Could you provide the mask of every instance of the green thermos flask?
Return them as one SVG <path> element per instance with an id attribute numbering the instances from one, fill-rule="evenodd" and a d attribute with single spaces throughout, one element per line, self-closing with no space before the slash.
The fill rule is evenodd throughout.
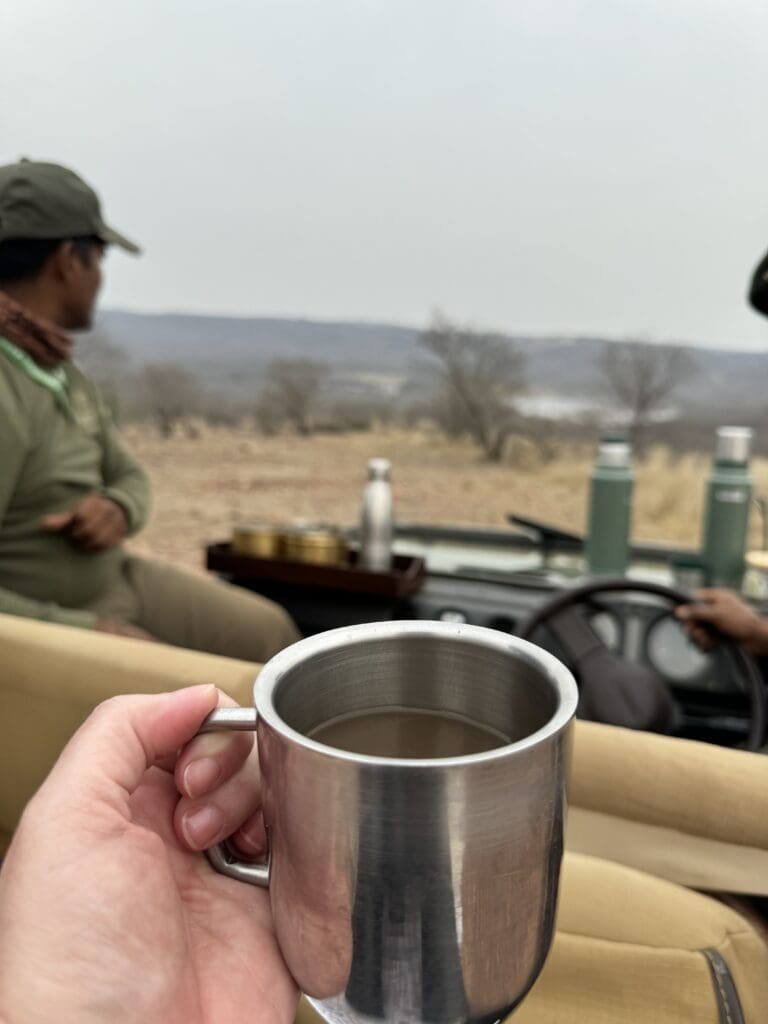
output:
<path id="1" fill-rule="evenodd" d="M 630 546 L 630 534 L 633 484 L 634 478 L 631 463 L 631 447 L 625 437 L 616 435 L 601 437 L 597 456 L 591 477 L 587 535 L 585 552 L 589 573 L 597 575 L 624 574 L 629 565 L 631 555 Z"/>
<path id="2" fill-rule="evenodd" d="M 744 559 L 752 488 L 749 466 L 752 430 L 745 427 L 722 427 L 717 430 L 715 458 L 707 486 L 702 559 L 708 584 L 715 586 L 723 586 L 740 589 L 745 567 Z"/>

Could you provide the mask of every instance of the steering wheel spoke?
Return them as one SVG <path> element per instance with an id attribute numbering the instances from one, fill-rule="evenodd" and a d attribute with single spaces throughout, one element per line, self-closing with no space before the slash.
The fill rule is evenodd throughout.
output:
<path id="1" fill-rule="evenodd" d="M 602 651 L 608 651 L 608 647 L 595 630 L 587 617 L 577 606 L 572 605 L 565 608 L 551 618 L 547 624 L 549 630 L 556 638 L 565 653 L 576 669 L 592 654 Z"/>

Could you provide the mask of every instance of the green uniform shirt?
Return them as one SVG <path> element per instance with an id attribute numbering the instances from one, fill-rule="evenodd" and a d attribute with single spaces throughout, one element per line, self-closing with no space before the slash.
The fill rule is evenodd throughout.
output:
<path id="1" fill-rule="evenodd" d="M 104 492 L 125 510 L 131 534 L 139 530 L 146 521 L 149 505 L 149 484 L 145 473 L 121 445 L 114 425 L 94 385 L 70 362 L 52 375 L 40 370 L 18 349 L 0 338 L 0 612 L 91 628 L 97 617 L 85 608 L 106 592 L 118 578 L 124 554 L 121 548 L 91 554 L 78 549 L 64 536 L 41 529 L 43 516 L 68 510 L 77 500 L 94 491 Z"/>

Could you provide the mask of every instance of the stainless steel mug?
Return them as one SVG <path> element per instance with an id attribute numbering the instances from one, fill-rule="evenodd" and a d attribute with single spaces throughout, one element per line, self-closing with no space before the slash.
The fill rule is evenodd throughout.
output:
<path id="1" fill-rule="evenodd" d="M 242 864 L 223 845 L 208 852 L 215 868 L 237 879 L 269 887 L 278 943 L 296 982 L 325 1019 L 332 1022 L 387 1021 L 403 1024 L 495 1021 L 509 1013 L 528 991 L 542 967 L 552 939 L 563 837 L 571 727 L 578 695 L 572 676 L 553 656 L 529 643 L 489 629 L 442 622 L 407 621 L 357 625 L 310 637 L 279 653 L 264 666 L 254 686 L 255 708 L 215 710 L 203 730 L 256 728 L 270 856 L 268 865 Z M 502 735 L 497 748 L 465 757 L 402 759 L 351 753 L 307 738 L 320 725 L 341 716 L 387 709 L 426 710 L 471 721 Z"/>

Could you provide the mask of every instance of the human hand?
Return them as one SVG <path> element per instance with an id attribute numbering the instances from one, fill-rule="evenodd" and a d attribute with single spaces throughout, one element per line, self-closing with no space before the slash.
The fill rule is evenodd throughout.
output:
<path id="1" fill-rule="evenodd" d="M 155 637 L 141 628 L 119 620 L 99 619 L 94 627 L 96 631 L 118 636 L 149 641 L 155 641 Z"/>
<path id="2" fill-rule="evenodd" d="M 291 1024 L 298 995 L 276 943 L 267 892 L 216 874 L 201 854 L 190 852 L 172 824 L 197 847 L 222 838 L 255 813 L 260 798 L 246 762 L 253 739 L 247 734 L 202 736 L 192 742 L 177 763 L 177 751 L 194 736 L 204 717 L 219 703 L 232 703 L 208 685 L 161 695 L 117 697 L 102 704 L 76 733 L 24 813 L 0 874 L 0 1019 L 6 1024 L 267 1024 Z M 179 801 L 173 770 L 187 795 Z"/>
<path id="3" fill-rule="evenodd" d="M 768 623 L 732 591 L 716 588 L 695 591 L 696 603 L 678 606 L 674 614 L 684 625 L 691 638 L 703 649 L 708 650 L 714 645 L 715 640 L 709 627 L 713 627 L 728 639 L 739 643 L 752 654 L 758 655 L 768 653 Z"/>
<path id="4" fill-rule="evenodd" d="M 128 534 L 128 522 L 125 512 L 119 504 L 99 492 L 94 492 L 87 495 L 65 512 L 50 515 L 43 518 L 42 527 L 45 531 L 63 533 L 76 546 L 87 552 L 96 552 L 110 549 L 118 545 Z"/>

